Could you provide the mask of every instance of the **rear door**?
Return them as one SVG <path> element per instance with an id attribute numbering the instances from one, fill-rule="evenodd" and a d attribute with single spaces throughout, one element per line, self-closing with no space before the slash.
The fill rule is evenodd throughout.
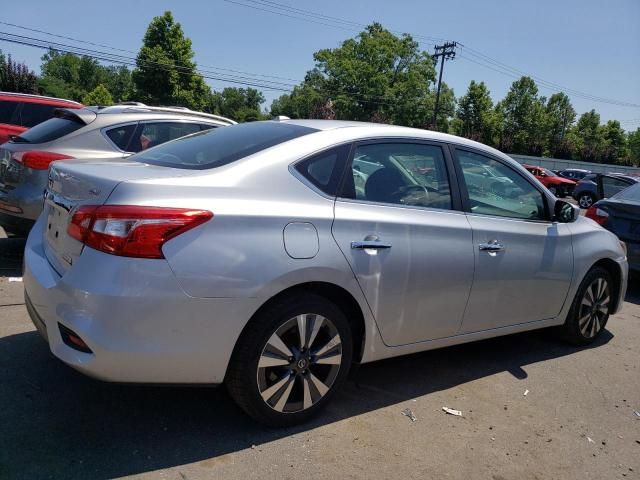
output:
<path id="1" fill-rule="evenodd" d="M 407 140 L 382 140 L 355 144 L 342 187 L 335 204 L 335 218 L 332 230 L 336 241 L 352 269 L 373 312 L 385 343 L 389 345 L 400 345 L 455 335 L 461 323 L 473 276 L 473 255 L 470 226 L 463 212 L 447 149 L 439 144 Z"/>
<path id="2" fill-rule="evenodd" d="M 636 183 L 634 180 L 619 176 L 602 174 L 597 177 L 598 193 L 600 199 L 612 197 L 623 190 Z"/>
<path id="3" fill-rule="evenodd" d="M 462 325 L 461 334 L 552 318 L 558 315 L 565 301 L 572 277 L 573 259 L 571 236 L 568 226 L 551 221 L 545 199 L 541 190 L 522 174 L 500 159 L 472 150 L 455 148 L 455 163 L 461 183 L 464 204 L 473 233 L 473 250 L 475 257 L 475 272 L 473 286 Z M 486 188 L 473 173 L 474 168 L 486 166 L 496 171 L 511 184 L 501 192 Z"/>

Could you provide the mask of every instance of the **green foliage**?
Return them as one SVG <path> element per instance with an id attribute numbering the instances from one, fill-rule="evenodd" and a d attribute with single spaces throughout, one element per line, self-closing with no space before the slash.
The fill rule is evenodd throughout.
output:
<path id="1" fill-rule="evenodd" d="M 99 84 L 95 89 L 88 93 L 82 98 L 82 102 L 84 105 L 103 106 L 113 105 L 113 100 L 111 95 L 104 85 Z"/>
<path id="2" fill-rule="evenodd" d="M 146 103 L 160 105 L 184 106 L 194 109 L 201 110 L 211 104 L 211 91 L 201 75 L 197 73 L 191 40 L 185 36 L 180 24 L 175 22 L 172 13 L 168 11 L 162 15 L 153 18 L 143 38 L 143 44 L 138 54 L 136 61 L 137 68 L 133 71 L 133 81 L 135 86 L 136 98 Z"/>
<path id="3" fill-rule="evenodd" d="M 634 165 L 640 165 L 640 127 L 633 132 L 629 132 L 627 136 L 628 152 L 629 156 L 628 158 L 630 163 Z"/>
<path id="4" fill-rule="evenodd" d="M 497 118 L 494 112 L 493 105 L 489 90 L 483 82 L 478 83 L 471 81 L 466 94 L 459 98 L 456 113 L 456 118 L 453 123 L 452 128 L 454 134 L 468 138 L 488 144 L 494 143 L 498 125 L 496 121 Z"/>
<path id="5" fill-rule="evenodd" d="M 568 134 L 575 120 L 576 113 L 571 104 L 569 97 L 563 93 L 556 93 L 551 96 L 548 101 L 546 106 L 547 124 L 548 129 L 547 138 L 547 150 L 552 157 L 566 158 L 572 154 L 572 146 L 567 137 Z"/>
<path id="6" fill-rule="evenodd" d="M 27 67 L 26 64 L 13 61 L 11 55 L 5 56 L 0 50 L 0 91 L 34 94 L 38 93 L 37 75 Z"/>
<path id="7" fill-rule="evenodd" d="M 271 115 L 287 115 L 293 117 L 319 117 L 334 116 L 339 119 L 346 119 L 366 121 L 379 121 L 421 127 L 429 125 L 433 113 L 434 95 L 432 88 L 435 77 L 433 61 L 428 53 L 419 50 L 419 46 L 410 35 L 396 36 L 375 22 L 354 38 L 344 41 L 338 48 L 320 50 L 314 54 L 315 68 L 308 72 L 303 83 L 295 88 L 291 94 L 282 96 L 272 103 Z M 443 115 L 442 129 L 447 129 L 447 116 L 453 113 L 454 99 L 452 91 L 443 84 L 441 100 Z"/>
<path id="8" fill-rule="evenodd" d="M 214 93 L 212 99 L 214 107 L 210 109 L 219 114 L 237 121 L 242 122 L 261 120 L 268 118 L 261 113 L 260 106 L 265 100 L 263 94 L 258 90 L 251 88 L 244 89 L 242 88 L 226 88 L 221 92 Z"/>
<path id="9" fill-rule="evenodd" d="M 600 116 L 594 109 L 581 115 L 575 127 L 571 132 L 575 150 L 579 158 L 584 161 L 598 162 L 604 145 L 603 132 L 600 126 Z"/>
<path id="10" fill-rule="evenodd" d="M 50 50 L 42 59 L 41 71 L 42 75 L 39 81 L 39 89 L 42 94 L 63 98 L 67 98 L 82 101 L 85 96 L 99 85 L 107 89 L 115 102 L 129 100 L 132 89 L 131 72 L 124 66 L 102 66 L 96 60 L 86 56 L 82 56 Z"/>
<path id="11" fill-rule="evenodd" d="M 602 157 L 600 161 L 604 163 L 627 163 L 628 159 L 627 144 L 627 140 L 625 132 L 621 127 L 619 122 L 615 120 L 610 120 L 602 128 L 602 138 L 603 142 L 602 149 Z"/>

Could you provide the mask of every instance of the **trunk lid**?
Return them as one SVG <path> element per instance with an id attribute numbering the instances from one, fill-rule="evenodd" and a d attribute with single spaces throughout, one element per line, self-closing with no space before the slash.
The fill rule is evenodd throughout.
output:
<path id="1" fill-rule="evenodd" d="M 72 161 L 56 162 L 50 167 L 48 182 L 44 195 L 44 209 L 42 214 L 44 218 L 43 241 L 47 258 L 55 270 L 62 275 L 70 268 L 81 253 L 84 245 L 67 234 L 67 230 L 74 208 L 80 205 L 103 205 L 118 184 L 128 181 L 184 176 L 190 172 L 165 167 L 153 166 L 131 161 L 108 161 L 104 162 L 75 160 Z"/>

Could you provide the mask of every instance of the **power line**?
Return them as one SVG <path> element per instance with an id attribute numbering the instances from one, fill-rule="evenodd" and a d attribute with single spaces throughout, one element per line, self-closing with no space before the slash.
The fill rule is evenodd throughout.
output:
<path id="1" fill-rule="evenodd" d="M 536 79 L 544 88 L 554 91 L 564 91 L 574 96 L 586 99 L 594 102 L 611 104 L 621 106 L 640 108 L 639 104 L 597 96 L 558 84 L 544 79 L 536 75 L 530 74 L 499 61 L 479 51 L 457 42 L 473 59 L 466 56 L 460 56 L 467 60 L 505 75 L 517 78 L 524 75 Z M 222 0 L 226 2 L 275 14 L 295 19 L 348 30 L 365 28 L 366 25 L 290 6 L 270 0 Z M 444 40 L 435 37 L 413 34 L 413 38 L 429 40 Z M 329 25 L 325 22 L 334 22 Z M 396 34 L 399 32 L 391 31 Z"/>

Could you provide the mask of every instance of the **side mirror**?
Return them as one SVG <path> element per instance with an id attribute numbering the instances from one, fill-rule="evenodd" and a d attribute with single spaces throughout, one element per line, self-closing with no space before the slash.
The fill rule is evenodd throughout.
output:
<path id="1" fill-rule="evenodd" d="M 571 223 L 576 221 L 579 215 L 578 208 L 567 202 L 562 200 L 556 200 L 554 207 L 554 221 L 562 223 Z"/>

